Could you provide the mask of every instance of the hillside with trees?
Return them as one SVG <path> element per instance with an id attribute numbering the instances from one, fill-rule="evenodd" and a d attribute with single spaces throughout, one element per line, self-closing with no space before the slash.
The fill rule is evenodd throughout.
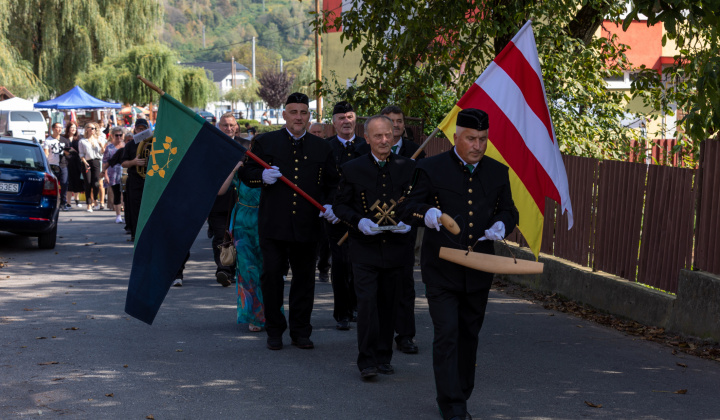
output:
<path id="1" fill-rule="evenodd" d="M 164 23 L 160 36 L 160 40 L 174 49 L 182 60 L 191 61 L 214 61 L 229 60 L 232 55 L 242 64 L 250 68 L 249 55 L 253 36 L 256 36 L 257 55 L 262 55 L 262 61 L 258 60 L 256 68 L 259 73 L 270 68 L 274 69 L 281 58 L 288 62 L 305 56 L 314 44 L 314 36 L 309 22 L 313 17 L 307 13 L 314 9 L 313 2 L 302 2 L 294 0 L 164 0 Z M 205 30 L 205 47 L 203 47 L 203 26 Z"/>

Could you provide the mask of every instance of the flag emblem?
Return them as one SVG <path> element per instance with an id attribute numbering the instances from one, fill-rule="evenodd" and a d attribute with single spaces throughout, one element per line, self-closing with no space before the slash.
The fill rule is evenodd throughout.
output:
<path id="1" fill-rule="evenodd" d="M 157 174 L 163 179 L 165 175 L 165 169 L 167 169 L 172 161 L 171 156 L 177 154 L 177 147 L 172 147 L 172 138 L 166 135 L 165 141 L 162 148 L 156 150 L 157 138 L 153 139 L 152 148 L 150 155 L 152 159 L 152 166 L 147 172 L 148 177 Z M 158 159 L 155 155 L 162 154 L 166 157 L 165 162 L 162 167 L 158 163 Z M 166 150 L 168 153 L 165 155 Z"/>

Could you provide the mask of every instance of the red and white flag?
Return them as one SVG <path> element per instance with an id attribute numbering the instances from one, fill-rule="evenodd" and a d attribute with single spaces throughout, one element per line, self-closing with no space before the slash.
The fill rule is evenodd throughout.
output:
<path id="1" fill-rule="evenodd" d="M 474 83 L 439 126 L 452 142 L 458 112 L 466 108 L 481 109 L 489 114 L 489 140 L 486 155 L 508 166 L 513 198 L 520 215 L 519 228 L 536 257 L 540 251 L 546 196 L 560 203 L 562 210 L 567 212 L 569 229 L 573 224 L 573 219 L 567 177 L 548 109 L 541 69 L 531 24 L 529 20 Z"/>

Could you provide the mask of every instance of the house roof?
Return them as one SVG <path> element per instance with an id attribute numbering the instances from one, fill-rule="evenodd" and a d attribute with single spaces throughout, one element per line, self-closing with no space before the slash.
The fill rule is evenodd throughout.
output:
<path id="1" fill-rule="evenodd" d="M 189 63 L 180 63 L 180 65 L 191 67 L 198 67 L 203 68 L 211 79 L 215 82 L 219 82 L 221 81 L 231 74 L 232 66 L 232 62 L 191 62 Z M 236 72 L 249 72 L 249 69 L 243 65 L 235 61 L 235 66 Z"/>
<path id="2" fill-rule="evenodd" d="M 0 86 L 0 100 L 4 100 L 9 99 L 15 97 L 5 86 Z"/>

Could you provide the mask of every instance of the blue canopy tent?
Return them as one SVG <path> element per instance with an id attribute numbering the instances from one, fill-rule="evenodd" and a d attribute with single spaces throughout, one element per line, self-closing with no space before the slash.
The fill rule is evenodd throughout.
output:
<path id="1" fill-rule="evenodd" d="M 69 91 L 53 99 L 46 101 L 33 104 L 35 108 L 60 109 L 90 109 L 113 108 L 117 109 L 121 108 L 121 104 L 102 101 L 90 95 L 77 85 Z"/>

